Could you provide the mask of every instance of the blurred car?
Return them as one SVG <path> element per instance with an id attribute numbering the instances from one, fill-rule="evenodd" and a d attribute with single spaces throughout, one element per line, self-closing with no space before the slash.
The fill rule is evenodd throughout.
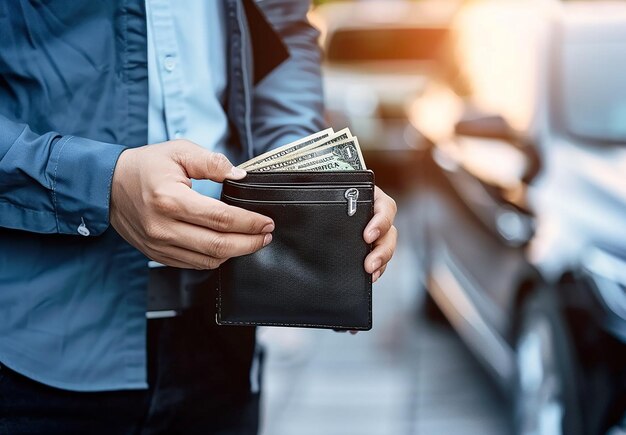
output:
<path id="1" fill-rule="evenodd" d="M 380 0 L 363 2 L 338 2 L 326 4 L 315 9 L 310 16 L 311 20 L 321 31 L 321 42 L 325 55 L 323 71 L 327 120 L 330 126 L 339 129 L 349 126 L 358 137 L 369 167 L 385 160 L 396 166 L 405 164 L 410 170 L 415 168 L 410 163 L 415 155 L 414 150 L 423 148 L 423 139 L 408 121 L 406 107 L 411 100 L 418 97 L 437 67 L 441 44 L 446 38 L 448 22 L 457 6 L 457 1 L 432 0 L 420 2 L 397 0 Z M 384 167 L 372 167 L 378 175 L 383 176 Z"/>
<path id="2" fill-rule="evenodd" d="M 535 0 L 475 0 L 462 8 L 451 24 L 444 75 L 431 83 L 411 109 L 411 120 L 434 144 L 425 170 L 429 179 L 421 203 L 421 254 L 428 297 L 428 313 L 442 313 L 511 399 L 515 434 L 603 434 L 623 426 L 626 407 L 626 3 L 605 1 L 561 3 Z"/>

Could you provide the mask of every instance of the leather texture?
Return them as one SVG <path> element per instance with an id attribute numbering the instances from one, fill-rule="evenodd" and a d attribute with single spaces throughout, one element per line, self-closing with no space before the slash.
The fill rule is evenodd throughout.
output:
<path id="1" fill-rule="evenodd" d="M 272 217 L 275 223 L 272 243 L 253 254 L 230 259 L 221 266 L 218 272 L 217 322 L 222 325 L 259 325 L 368 330 L 372 327 L 371 275 L 365 272 L 363 264 L 372 247 L 363 240 L 363 230 L 373 215 L 374 191 L 374 174 L 370 171 L 348 171 L 344 172 L 280 172 L 250 173 L 242 180 L 224 182 L 221 201 Z M 348 201 L 346 191 L 357 188 L 356 211 L 351 217 L 348 213 Z"/>

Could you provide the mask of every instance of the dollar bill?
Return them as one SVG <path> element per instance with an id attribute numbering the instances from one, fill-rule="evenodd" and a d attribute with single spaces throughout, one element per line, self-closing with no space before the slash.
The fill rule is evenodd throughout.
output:
<path id="1" fill-rule="evenodd" d="M 366 168 L 357 138 L 354 137 L 349 140 L 337 144 L 332 153 L 327 155 L 299 163 L 289 168 L 288 170 L 303 171 L 334 171 L 357 170 L 365 170 Z"/>
<path id="2" fill-rule="evenodd" d="M 280 161 L 290 160 L 305 154 L 307 154 L 314 150 L 347 140 L 353 137 L 349 129 L 345 128 L 327 138 L 322 141 L 308 145 L 294 152 L 287 155 L 284 155 L 272 162 L 273 163 Z M 250 167 L 250 171 L 251 170 L 267 165 L 255 165 L 255 167 Z"/>
<path id="3" fill-rule="evenodd" d="M 329 128 L 278 148 L 267 152 L 243 163 L 239 167 L 246 170 L 251 170 L 255 166 L 264 166 L 275 160 L 276 160 L 296 152 L 302 149 L 323 141 L 333 136 L 334 132 L 333 128 Z"/>
<path id="4" fill-rule="evenodd" d="M 337 171 L 362 170 L 366 168 L 360 147 L 357 138 L 353 136 L 348 128 L 343 129 L 335 133 L 333 129 L 329 128 L 263 154 L 238 166 L 250 172 L 287 171 Z"/>
<path id="5" fill-rule="evenodd" d="M 345 171 L 365 169 L 366 168 L 357 168 L 353 165 L 349 163 L 339 159 L 332 155 L 308 161 L 290 168 L 283 170 L 296 171 L 319 171 L 323 172 L 334 171 Z"/>
<path id="6" fill-rule="evenodd" d="M 260 172 L 294 170 L 315 170 L 313 169 L 304 169 L 307 162 L 314 162 L 319 164 L 312 167 L 326 165 L 323 170 L 333 170 L 328 168 L 340 164 L 346 170 L 362 170 L 366 168 L 356 136 L 349 139 L 345 140 L 312 149 L 307 152 L 302 152 L 292 156 L 288 156 L 264 166 L 256 167 L 249 170 Z"/>

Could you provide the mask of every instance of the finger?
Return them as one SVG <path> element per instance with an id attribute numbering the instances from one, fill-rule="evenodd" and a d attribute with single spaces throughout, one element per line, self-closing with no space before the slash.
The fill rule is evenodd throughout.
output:
<path id="1" fill-rule="evenodd" d="M 271 232 L 275 229 L 273 220 L 266 216 L 241 208 L 228 205 L 218 200 L 202 195 L 185 187 L 181 187 L 186 191 L 178 195 L 177 202 L 180 208 L 177 219 L 215 230 L 224 233 L 258 234 Z"/>
<path id="2" fill-rule="evenodd" d="M 352 335 L 356 335 L 359 331 L 355 330 L 345 330 L 333 329 L 334 332 L 340 333 L 344 333 L 348 332 Z"/>
<path id="3" fill-rule="evenodd" d="M 384 265 L 373 273 L 372 278 L 372 283 L 374 283 L 383 275 L 385 270 L 386 270 L 387 264 Z"/>
<path id="4" fill-rule="evenodd" d="M 186 140 L 176 141 L 176 148 L 174 153 L 174 157 L 179 164 L 184 168 L 189 178 L 200 179 L 207 179 L 222 183 L 225 179 L 240 179 L 246 176 L 246 171 L 232 165 L 228 158 L 222 154 L 209 151 L 194 143 Z"/>
<path id="5" fill-rule="evenodd" d="M 225 260 L 223 259 L 218 259 L 192 251 L 172 246 L 171 246 L 164 250 L 165 253 L 160 253 L 156 255 L 152 259 L 168 266 L 187 269 L 195 269 L 200 270 L 215 269 L 221 265 Z"/>
<path id="6" fill-rule="evenodd" d="M 376 186 L 375 190 L 374 215 L 364 230 L 363 236 L 366 243 L 373 243 L 382 235 L 386 234 L 392 225 L 397 211 L 397 207 L 395 201 Z"/>
<path id="7" fill-rule="evenodd" d="M 394 226 L 391 226 L 388 232 L 379 238 L 372 252 L 366 257 L 364 265 L 367 273 L 372 273 L 372 274 L 384 265 L 387 264 L 392 257 L 397 243 L 397 232 Z"/>
<path id="8" fill-rule="evenodd" d="M 234 233 L 221 233 L 194 225 L 181 223 L 182 225 L 172 226 L 171 233 L 166 241 L 173 246 L 189 250 L 216 258 L 223 259 L 250 254 L 259 250 L 271 242 L 272 238 L 271 233 L 254 235 Z"/>

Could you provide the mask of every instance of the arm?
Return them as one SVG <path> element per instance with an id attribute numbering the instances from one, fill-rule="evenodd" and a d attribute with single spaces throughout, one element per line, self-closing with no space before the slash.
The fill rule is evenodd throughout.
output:
<path id="1" fill-rule="evenodd" d="M 311 26 L 306 17 L 310 2 L 306 0 L 265 0 L 257 4 L 288 48 L 290 57 L 258 84 L 253 95 L 253 112 L 252 116 L 255 150 L 256 156 L 269 149 L 301 138 L 323 128 L 323 96 L 320 66 L 321 54 L 317 41 L 319 32 Z"/>
<path id="2" fill-rule="evenodd" d="M 214 268 L 230 257 L 249 253 L 259 249 L 271 241 L 272 221 L 261 215 L 232 207 L 192 191 L 190 178 L 208 178 L 219 181 L 244 177 L 246 172 L 233 167 L 224 156 L 209 152 L 187 141 L 175 141 L 132 149 L 117 145 L 51 132 L 41 135 L 33 133 L 26 125 L 13 122 L 0 115 L 0 227 L 43 233 L 98 235 L 106 230 L 110 221 L 120 235 L 150 258 L 171 266 L 202 269 Z M 89 233 L 78 233 L 78 227 L 84 222 Z"/>
<path id="3" fill-rule="evenodd" d="M 32 132 L 27 125 L 14 122 L 0 115 L 0 227 L 43 233 L 77 234 L 77 228 L 84 221 L 91 235 L 100 235 L 109 226 L 109 200 L 112 176 L 117 159 L 125 147 L 72 136 L 65 136 L 52 132 L 41 135 Z"/>

